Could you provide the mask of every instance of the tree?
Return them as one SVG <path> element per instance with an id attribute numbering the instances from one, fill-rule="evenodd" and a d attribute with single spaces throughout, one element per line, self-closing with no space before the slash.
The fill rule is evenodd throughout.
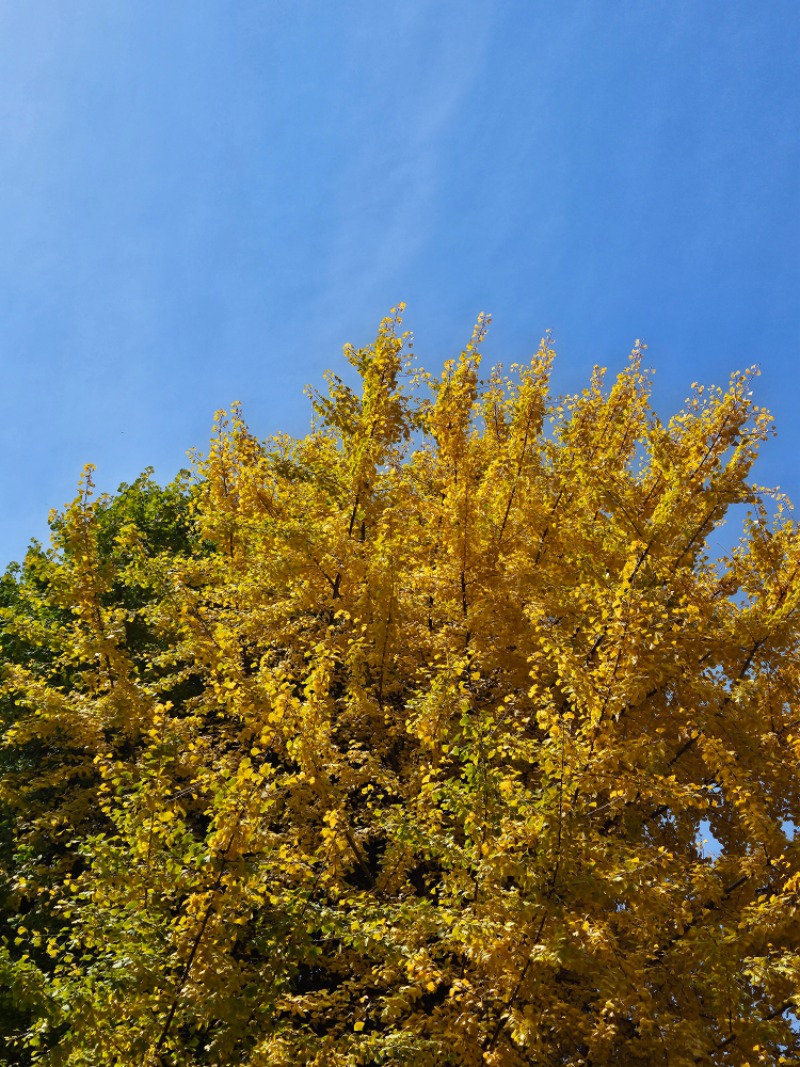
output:
<path id="1" fill-rule="evenodd" d="M 359 388 L 329 374 L 327 392 L 311 394 L 317 421 L 306 438 L 255 439 L 238 410 L 219 416 L 210 449 L 187 478 L 162 491 L 146 478 L 113 499 L 91 497 L 91 484 L 55 523 L 55 548 L 34 550 L 5 583 L 5 923 L 11 930 L 0 964 L 11 977 L 7 1055 L 55 1065 L 503 1065 L 773 1064 L 798 1062 L 800 1043 L 793 1022 L 800 972 L 798 817 L 800 541 L 786 502 L 752 486 L 749 471 L 772 424 L 749 396 L 752 372 L 734 375 L 727 390 L 695 388 L 684 409 L 666 425 L 652 412 L 640 346 L 608 389 L 599 368 L 580 396 L 550 397 L 551 346 L 546 339 L 529 365 L 479 376 L 483 318 L 463 353 L 436 378 L 415 367 L 396 313 L 366 349 L 344 349 Z M 735 504 L 749 509 L 739 546 L 715 561 L 707 540 Z"/>

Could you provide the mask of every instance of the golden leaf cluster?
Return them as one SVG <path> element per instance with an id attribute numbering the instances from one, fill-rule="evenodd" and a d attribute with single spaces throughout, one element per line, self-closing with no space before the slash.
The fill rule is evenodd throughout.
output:
<path id="1" fill-rule="evenodd" d="M 480 377 L 485 317 L 462 354 L 436 376 L 415 367 L 397 310 L 365 349 L 346 348 L 349 371 L 311 395 L 316 421 L 307 437 L 256 439 L 238 408 L 219 414 L 209 452 L 171 486 L 159 488 L 147 474 L 113 498 L 94 496 L 90 469 L 74 504 L 53 519 L 54 548 L 35 547 L 2 584 L 2 920 L 1 1062 L 96 1067 L 443 1065 L 618 1067 L 800 1063 L 793 1011 L 800 991 L 800 853 L 793 826 L 800 816 L 798 663 L 800 539 L 786 503 L 751 484 L 750 469 L 772 425 L 750 396 L 751 373 L 735 374 L 726 390 L 695 390 L 682 411 L 665 424 L 653 413 L 641 345 L 610 385 L 599 368 L 580 395 L 551 396 L 552 347 L 546 338 L 530 363 Z M 747 511 L 740 542 L 717 560 L 709 544 L 732 507 Z"/>

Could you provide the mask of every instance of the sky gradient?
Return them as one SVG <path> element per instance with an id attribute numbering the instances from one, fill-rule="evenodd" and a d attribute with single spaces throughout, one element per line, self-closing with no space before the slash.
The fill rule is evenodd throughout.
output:
<path id="1" fill-rule="evenodd" d="M 647 342 L 658 412 L 669 416 L 696 380 L 724 384 L 732 370 L 759 363 L 756 399 L 773 409 L 779 432 L 754 473 L 800 501 L 798 393 L 800 389 L 800 93 L 797 87 L 800 13 L 796 0 L 642 3 L 609 0 L 411 0 L 391 6 L 345 0 L 169 0 L 28 0 L 0 4 L 0 344 L 6 397 L 0 470 L 0 566 L 23 553 L 30 536 L 47 537 L 47 512 L 72 498 L 83 463 L 96 463 L 98 487 L 110 491 L 151 464 L 164 481 L 186 464 L 186 449 L 206 446 L 214 410 L 240 399 L 254 433 L 306 432 L 310 411 L 301 389 L 340 365 L 343 342 L 365 343 L 389 307 L 404 299 L 418 357 L 431 369 L 459 351 L 480 311 L 494 315 L 486 357 L 508 363 L 529 357 L 546 328 L 555 336 L 557 390 L 580 389 L 595 362 L 619 369 L 637 337 Z"/>

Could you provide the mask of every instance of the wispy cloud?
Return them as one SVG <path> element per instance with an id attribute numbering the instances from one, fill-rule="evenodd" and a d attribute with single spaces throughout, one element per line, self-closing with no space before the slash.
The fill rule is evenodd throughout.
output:
<path id="1" fill-rule="evenodd" d="M 364 297 L 413 263 L 436 228 L 442 175 L 448 164 L 446 157 L 448 129 L 463 121 L 463 106 L 484 64 L 490 21 L 489 4 L 442 5 L 432 0 L 422 0 L 385 22 L 384 47 L 376 52 L 374 16 L 354 18 L 349 26 L 348 76 L 359 105 L 343 118 L 341 136 L 346 145 L 347 163 L 338 180 L 335 200 L 331 207 L 332 237 L 324 279 L 323 303 L 335 306 L 345 294 L 349 303 L 357 293 Z"/>

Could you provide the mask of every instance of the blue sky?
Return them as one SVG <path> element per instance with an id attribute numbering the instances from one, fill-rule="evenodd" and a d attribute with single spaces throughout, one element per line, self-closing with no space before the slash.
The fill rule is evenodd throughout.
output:
<path id="1" fill-rule="evenodd" d="M 97 463 L 99 486 L 109 491 L 151 463 L 164 480 L 186 463 L 185 450 L 206 444 L 214 410 L 240 398 L 255 433 L 305 432 L 310 414 L 301 388 L 338 363 L 343 342 L 366 342 L 390 306 L 405 299 L 419 357 L 431 368 L 458 351 L 480 310 L 494 315 L 487 356 L 509 363 L 531 354 L 546 327 L 555 332 L 560 389 L 581 388 L 593 362 L 619 367 L 637 337 L 645 338 L 656 377 L 655 406 L 668 415 L 696 380 L 724 382 L 732 370 L 759 362 L 758 398 L 775 412 L 780 436 L 766 449 L 757 477 L 800 498 L 798 392 L 800 384 L 800 98 L 796 67 L 800 46 L 800 11 L 796 1 L 419 0 L 393 4 L 314 0 L 70 0 L 0 2 L 0 345 L 6 401 L 0 432 L 0 564 L 20 556 L 30 536 L 46 536 L 46 514 L 72 497 L 83 462 Z"/>

